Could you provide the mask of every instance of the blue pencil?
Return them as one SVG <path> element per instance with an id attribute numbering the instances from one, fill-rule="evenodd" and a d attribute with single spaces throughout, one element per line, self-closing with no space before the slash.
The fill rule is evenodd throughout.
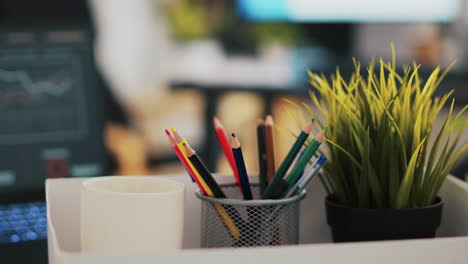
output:
<path id="1" fill-rule="evenodd" d="M 247 172 L 245 165 L 243 156 L 240 143 L 235 134 L 233 132 L 232 135 L 231 145 L 235 161 L 238 171 L 240 181 L 244 200 L 252 200 L 252 194 L 250 185 Z"/>
<path id="2" fill-rule="evenodd" d="M 327 158 L 322 154 L 315 161 L 305 172 L 303 177 L 291 188 L 289 190 L 285 195 L 284 197 L 287 198 L 299 193 L 304 189 L 305 189 L 308 184 L 312 179 L 320 170 L 325 164 L 327 162 Z"/>

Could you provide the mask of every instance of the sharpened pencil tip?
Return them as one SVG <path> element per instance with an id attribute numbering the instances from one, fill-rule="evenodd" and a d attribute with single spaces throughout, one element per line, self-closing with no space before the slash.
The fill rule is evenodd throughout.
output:
<path id="1" fill-rule="evenodd" d="M 175 127 L 174 126 L 170 126 L 171 131 L 176 132 L 177 131 Z"/>
<path id="2" fill-rule="evenodd" d="M 232 133 L 231 146 L 232 148 L 236 149 L 240 147 L 240 143 L 238 139 L 235 134 L 236 133 Z"/>
<path id="3" fill-rule="evenodd" d="M 165 129 L 165 131 L 166 135 L 170 135 L 170 133 L 168 129 Z"/>
<path id="4" fill-rule="evenodd" d="M 321 131 L 313 138 L 317 141 L 320 142 L 322 142 L 324 139 L 325 133 L 326 133 L 325 129 Z"/>
<path id="5" fill-rule="evenodd" d="M 267 115 L 265 119 L 265 125 L 268 126 L 273 126 L 274 124 L 273 117 L 271 115 Z"/>
<path id="6" fill-rule="evenodd" d="M 222 124 L 216 116 L 213 116 L 213 122 L 215 129 L 219 129 L 224 130 L 224 126 Z"/>
<path id="7" fill-rule="evenodd" d="M 312 130 L 313 126 L 313 122 L 309 121 L 306 125 L 303 130 L 306 134 L 310 134 Z"/>
<path id="8" fill-rule="evenodd" d="M 185 142 L 183 142 L 182 145 L 185 150 L 185 154 L 189 157 L 190 157 L 195 154 L 195 151 Z"/>

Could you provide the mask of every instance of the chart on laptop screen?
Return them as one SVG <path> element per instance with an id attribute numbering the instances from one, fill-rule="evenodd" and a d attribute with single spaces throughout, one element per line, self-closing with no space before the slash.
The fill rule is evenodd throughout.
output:
<path id="1" fill-rule="evenodd" d="M 86 119 L 83 92 L 80 60 L 72 54 L 64 52 L 46 52 L 36 53 L 23 51 L 19 52 L 4 50 L 0 55 L 0 144 L 15 144 L 54 141 L 82 137 L 86 132 Z"/>

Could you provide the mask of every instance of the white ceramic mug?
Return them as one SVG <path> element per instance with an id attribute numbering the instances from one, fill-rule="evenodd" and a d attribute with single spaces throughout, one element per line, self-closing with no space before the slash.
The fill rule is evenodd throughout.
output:
<path id="1" fill-rule="evenodd" d="M 185 188 L 183 184 L 175 181 L 146 176 L 112 176 L 106 177 L 93 178 L 83 182 L 81 193 L 81 248 L 83 252 L 123 254 L 142 254 L 179 249 L 182 247 L 184 214 Z"/>

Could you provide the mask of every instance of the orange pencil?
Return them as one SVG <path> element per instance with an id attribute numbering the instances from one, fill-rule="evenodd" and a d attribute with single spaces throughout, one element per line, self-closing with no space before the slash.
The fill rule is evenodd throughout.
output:
<path id="1" fill-rule="evenodd" d="M 273 128 L 274 124 L 273 119 L 271 115 L 267 115 L 265 121 L 265 137 L 267 156 L 267 176 L 268 182 L 271 182 L 274 176 L 275 172 L 275 162 L 274 149 L 273 132 Z"/>

